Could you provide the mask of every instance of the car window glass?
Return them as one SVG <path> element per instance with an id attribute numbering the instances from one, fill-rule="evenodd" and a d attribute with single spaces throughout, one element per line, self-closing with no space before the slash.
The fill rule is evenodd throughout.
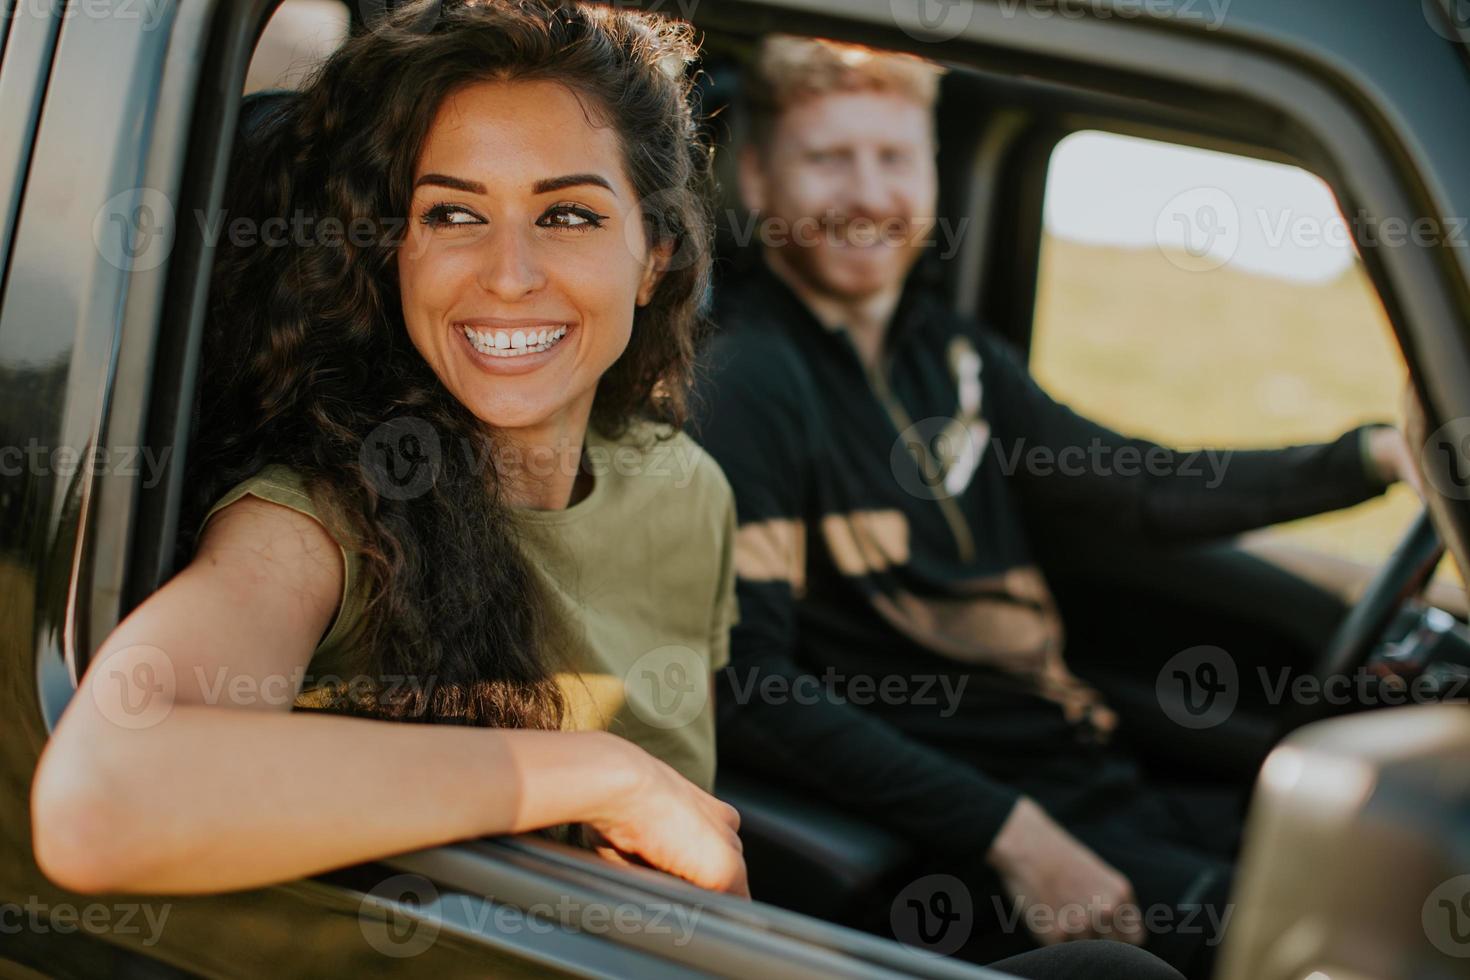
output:
<path id="1" fill-rule="evenodd" d="M 349 8 L 338 0 L 284 0 L 268 22 L 257 46 L 248 70 L 244 90 L 246 94 L 263 90 L 299 87 L 305 78 L 333 51 L 346 40 L 350 24 Z"/>

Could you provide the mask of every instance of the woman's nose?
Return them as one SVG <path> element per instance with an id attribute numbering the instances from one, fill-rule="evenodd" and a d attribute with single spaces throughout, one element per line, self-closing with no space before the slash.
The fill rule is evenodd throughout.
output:
<path id="1" fill-rule="evenodd" d="M 538 290 L 545 284 L 545 274 L 534 244 L 527 236 L 515 229 L 502 228 L 491 231 L 482 245 L 483 255 L 478 277 L 480 287 L 504 301 L 514 301 Z"/>

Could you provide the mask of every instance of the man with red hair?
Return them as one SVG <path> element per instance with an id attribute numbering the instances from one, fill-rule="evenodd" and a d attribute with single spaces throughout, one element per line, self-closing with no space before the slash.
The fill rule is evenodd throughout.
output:
<path id="1" fill-rule="evenodd" d="M 1060 615 L 1025 534 L 1022 517 L 1082 516 L 1153 541 L 1203 540 L 1342 507 L 1376 496 L 1400 475 L 1407 453 L 1395 428 L 1365 425 L 1328 444 L 1249 452 L 1187 454 L 1111 432 L 1051 400 L 1004 341 L 953 310 L 912 272 L 935 230 L 937 189 L 933 111 L 941 71 L 921 59 L 817 40 L 777 37 L 763 44 L 747 85 L 748 138 L 738 153 L 743 203 L 759 217 L 760 263 L 751 277 L 722 285 L 698 436 L 722 465 L 735 490 L 739 520 L 736 561 L 741 617 L 719 701 L 721 757 L 799 786 L 864 816 L 937 855 L 997 904 L 996 932 L 1044 943 L 1097 936 L 1143 942 L 1189 975 L 1203 976 L 1225 924 L 1238 817 L 1230 814 L 1223 828 L 1198 826 L 1142 778 L 1136 762 L 1109 739 L 1116 718 L 1099 694 L 1066 665 Z M 1057 464 L 1045 474 L 1025 454 L 1039 447 Z"/>

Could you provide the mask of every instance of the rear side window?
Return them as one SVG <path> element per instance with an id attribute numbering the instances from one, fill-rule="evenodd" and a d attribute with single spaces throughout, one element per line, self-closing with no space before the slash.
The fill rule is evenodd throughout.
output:
<path id="1" fill-rule="evenodd" d="M 246 94 L 262 90 L 299 88 L 321 62 L 346 40 L 350 26 L 349 8 L 339 0 L 284 0 L 268 22 L 254 53 L 247 74 L 244 90 Z"/>

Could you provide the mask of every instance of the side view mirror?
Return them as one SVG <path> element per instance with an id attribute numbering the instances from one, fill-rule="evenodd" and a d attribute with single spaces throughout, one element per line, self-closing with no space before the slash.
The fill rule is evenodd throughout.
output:
<path id="1" fill-rule="evenodd" d="M 1220 980 L 1301 980 L 1308 977 L 1348 980 L 1470 977 L 1470 712 L 1462 705 L 1436 705 L 1374 712 L 1312 724 L 1296 732 L 1269 756 L 1259 777 L 1219 972 Z"/>

